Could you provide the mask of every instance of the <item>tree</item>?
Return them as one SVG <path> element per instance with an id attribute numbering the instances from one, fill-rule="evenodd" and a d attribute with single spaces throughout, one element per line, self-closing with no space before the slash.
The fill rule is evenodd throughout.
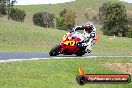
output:
<path id="1" fill-rule="evenodd" d="M 6 8 L 6 6 L 4 2 L 0 2 L 0 16 L 5 15 L 7 15 Z"/>
<path id="2" fill-rule="evenodd" d="M 75 23 L 75 19 L 76 17 L 75 12 L 74 12 L 71 10 L 64 9 L 60 12 L 59 17 L 56 18 L 56 25 L 58 29 L 63 30 L 68 30 L 72 28 L 73 26 L 74 28 Z"/>
<path id="3" fill-rule="evenodd" d="M 127 32 L 127 37 L 132 38 L 132 29 L 129 29 L 128 34 Z"/>
<path id="4" fill-rule="evenodd" d="M 75 23 L 75 19 L 76 17 L 75 12 L 74 12 L 70 10 L 68 11 L 67 12 L 65 16 L 65 22 L 67 23 L 65 23 L 67 30 L 68 30 L 74 27 Z"/>
<path id="5" fill-rule="evenodd" d="M 14 8 L 14 4 L 16 3 L 16 0 L 0 0 L 0 16 L 5 15 L 9 16 L 8 17 L 8 21 L 10 18 L 15 21 L 24 22 L 25 16 L 26 16 L 26 12 L 17 8 Z"/>
<path id="6" fill-rule="evenodd" d="M 54 27 L 54 14 L 52 14 L 48 12 L 39 12 L 33 15 L 33 23 L 38 26 L 45 27 L 45 28 Z"/>
<path id="7" fill-rule="evenodd" d="M 25 16 L 26 16 L 26 12 L 17 8 L 14 9 L 13 7 L 9 14 L 9 16 L 12 20 L 20 22 L 24 22 Z"/>
<path id="8" fill-rule="evenodd" d="M 1 18 L 4 14 L 4 16 L 7 15 L 7 7 L 6 6 L 7 0 L 0 0 L 0 14 Z"/>
<path id="9" fill-rule="evenodd" d="M 13 8 L 13 7 L 16 2 L 16 0 L 0 0 L 0 13 L 1 17 L 3 15 L 8 15 L 8 21 L 10 17 L 9 16 L 10 13 Z"/>
<path id="10" fill-rule="evenodd" d="M 56 27 L 61 30 L 65 30 L 64 29 L 66 30 L 65 20 L 64 17 L 59 17 L 57 18 L 56 19 Z"/>
<path id="11" fill-rule="evenodd" d="M 5 1 L 7 5 L 7 9 L 8 21 L 10 18 L 10 14 L 11 10 L 13 10 L 14 5 L 16 2 L 16 0 L 5 0 Z"/>
<path id="12" fill-rule="evenodd" d="M 64 8 L 61 12 L 60 10 L 59 16 L 61 17 L 64 17 L 65 15 L 68 11 L 68 10 Z"/>
<path id="13" fill-rule="evenodd" d="M 104 34 L 107 35 L 123 36 L 127 36 L 126 35 L 128 31 L 127 22 L 127 16 L 126 12 L 125 5 L 120 2 L 106 2 L 108 3 L 104 3 L 99 9 L 99 18 L 101 22 L 103 25 L 102 29 Z"/>

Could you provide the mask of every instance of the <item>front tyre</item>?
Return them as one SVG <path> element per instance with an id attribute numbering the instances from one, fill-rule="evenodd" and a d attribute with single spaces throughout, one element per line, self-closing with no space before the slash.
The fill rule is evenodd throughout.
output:
<path id="1" fill-rule="evenodd" d="M 57 56 L 59 54 L 58 50 L 62 47 L 59 45 L 55 45 L 57 46 L 53 47 L 49 53 L 50 56 Z"/>

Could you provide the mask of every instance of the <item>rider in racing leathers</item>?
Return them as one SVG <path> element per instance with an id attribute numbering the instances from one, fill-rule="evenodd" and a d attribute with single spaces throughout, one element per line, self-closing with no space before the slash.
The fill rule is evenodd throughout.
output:
<path id="1" fill-rule="evenodd" d="M 71 36 L 75 36 L 80 38 L 82 40 L 78 43 L 83 47 L 84 46 L 86 46 L 86 50 L 85 51 L 89 53 L 91 52 L 92 47 L 95 43 L 96 35 L 96 29 L 93 25 L 92 22 L 87 22 L 87 23 L 81 26 L 77 26 L 72 29 L 71 32 L 74 34 Z M 84 33 L 80 35 L 78 31 L 77 33 L 77 30 L 84 30 Z"/>

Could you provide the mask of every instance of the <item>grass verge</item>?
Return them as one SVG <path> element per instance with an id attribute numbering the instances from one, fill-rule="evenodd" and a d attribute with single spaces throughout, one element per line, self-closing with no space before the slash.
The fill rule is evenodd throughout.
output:
<path id="1" fill-rule="evenodd" d="M 84 88 L 130 88 L 132 85 L 132 83 L 126 84 L 87 84 L 83 86 L 81 86 L 77 84 L 75 79 L 77 74 L 78 74 L 78 69 L 79 65 L 83 65 L 82 66 L 86 71 L 86 73 L 91 74 L 122 74 L 122 72 L 120 71 L 110 69 L 104 66 L 104 64 L 109 62 L 110 63 L 130 63 L 132 62 L 132 58 L 110 58 L 104 57 L 106 58 L 87 58 L 69 59 L 55 59 L 47 60 L 29 61 L 12 62 L 6 63 L 0 63 L 0 87 L 3 88 L 81 88 L 79 87 Z"/>

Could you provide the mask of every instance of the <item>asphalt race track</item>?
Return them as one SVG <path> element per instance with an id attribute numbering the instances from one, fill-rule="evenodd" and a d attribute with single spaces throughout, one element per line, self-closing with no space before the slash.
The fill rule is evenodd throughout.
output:
<path id="1" fill-rule="evenodd" d="M 60 55 L 53 57 L 49 56 L 49 54 L 45 52 L 1 52 L 0 55 L 0 62 L 16 61 L 21 60 L 31 60 L 46 59 L 59 58 L 63 59 L 61 58 L 79 58 L 75 55 Z M 105 55 L 101 54 L 86 54 L 82 56 L 82 58 L 85 57 L 85 58 L 88 57 L 132 57 L 132 56 L 127 56 L 115 55 L 111 55 L 103 54 Z"/>

